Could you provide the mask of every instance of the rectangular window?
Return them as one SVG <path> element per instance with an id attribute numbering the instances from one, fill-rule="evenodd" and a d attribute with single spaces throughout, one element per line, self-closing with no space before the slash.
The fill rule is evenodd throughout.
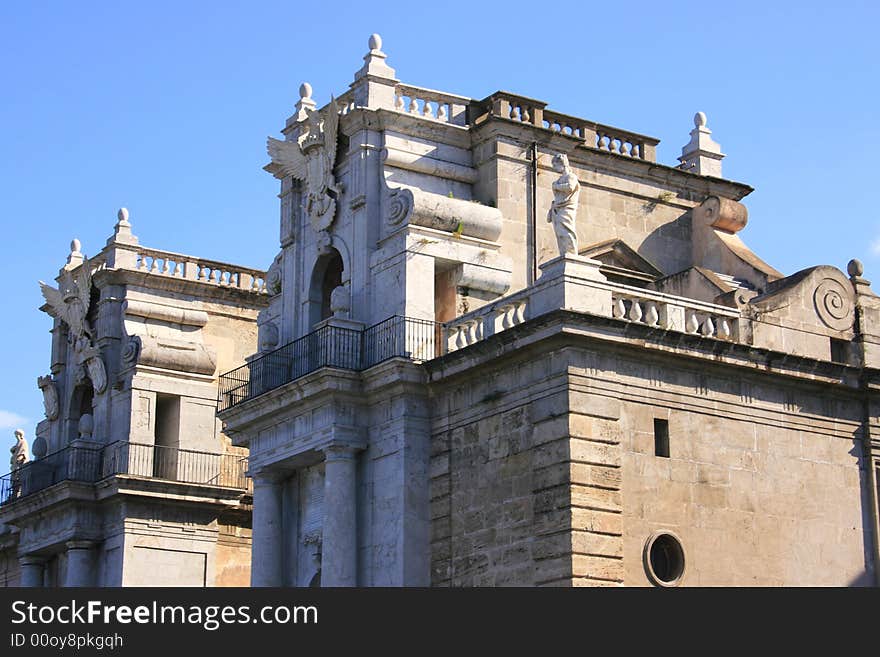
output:
<path id="1" fill-rule="evenodd" d="M 847 363 L 850 343 L 845 340 L 833 338 L 830 338 L 830 343 L 831 361 L 838 363 Z"/>
<path id="2" fill-rule="evenodd" d="M 670 453 L 669 436 L 668 421 L 664 419 L 654 419 L 654 434 L 655 456 L 670 458 Z"/>

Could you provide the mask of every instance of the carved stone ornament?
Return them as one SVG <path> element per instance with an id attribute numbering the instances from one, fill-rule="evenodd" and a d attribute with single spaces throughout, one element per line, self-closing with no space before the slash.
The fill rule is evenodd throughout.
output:
<path id="1" fill-rule="evenodd" d="M 279 178 L 292 177 L 306 183 L 306 209 L 313 227 L 319 233 L 329 231 L 335 217 L 337 196 L 340 192 L 333 173 L 337 150 L 338 108 L 333 97 L 323 116 L 316 110 L 305 108 L 306 118 L 301 133 L 296 141 L 283 141 L 268 137 L 267 149 L 272 162 L 265 168 Z"/>
<path id="2" fill-rule="evenodd" d="M 59 290 L 39 280 L 40 288 L 48 306 L 47 312 L 53 317 L 62 321 L 70 328 L 68 339 L 77 353 L 93 344 L 94 332 L 87 318 L 90 303 L 91 283 L 91 267 L 87 257 L 78 268 L 76 277 L 66 268 L 59 279 Z"/>
<path id="3" fill-rule="evenodd" d="M 134 364 L 137 362 L 141 348 L 141 340 L 139 336 L 131 336 L 126 342 L 121 354 L 123 366 L 129 366 Z"/>
<path id="4" fill-rule="evenodd" d="M 60 408 L 58 392 L 56 385 L 52 377 L 47 375 L 38 377 L 37 382 L 38 388 L 42 391 L 45 414 L 47 419 L 51 421 L 57 419 Z"/>
<path id="5" fill-rule="evenodd" d="M 813 297 L 817 315 L 829 328 L 837 330 L 846 330 L 851 328 L 854 320 L 851 292 L 841 282 L 831 278 L 825 278 L 819 282 L 814 291 Z"/>
<path id="6" fill-rule="evenodd" d="M 282 273 L 281 254 L 279 254 L 273 261 L 266 274 L 266 284 L 270 295 L 278 295 L 282 290 Z"/>
<path id="7" fill-rule="evenodd" d="M 565 154 L 557 154 L 553 157 L 552 164 L 555 172 L 562 174 L 552 185 L 554 198 L 547 216 L 547 221 L 553 224 L 560 256 L 578 254 L 578 243 L 576 231 L 576 217 L 579 199 L 579 192 L 580 186 L 577 177 L 572 170 Z"/>
<path id="8" fill-rule="evenodd" d="M 268 352 L 277 348 L 279 341 L 279 331 L 277 325 L 273 321 L 260 326 L 260 338 L 259 347 L 261 352 Z"/>
<path id="9" fill-rule="evenodd" d="M 107 384 L 107 376 L 105 367 L 99 351 L 95 348 L 91 348 L 85 353 L 83 358 L 85 367 L 89 377 L 97 394 L 101 394 L 106 390 Z"/>
<path id="10" fill-rule="evenodd" d="M 330 296 L 330 309 L 335 317 L 348 317 L 351 309 L 351 296 L 347 287 L 341 284 L 333 289 Z"/>

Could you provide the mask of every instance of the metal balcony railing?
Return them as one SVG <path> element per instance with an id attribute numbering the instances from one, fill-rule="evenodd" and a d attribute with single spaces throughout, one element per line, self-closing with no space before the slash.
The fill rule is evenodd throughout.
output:
<path id="1" fill-rule="evenodd" d="M 400 316 L 394 316 L 363 330 L 326 325 L 290 343 L 252 360 L 247 364 L 220 376 L 218 398 L 218 413 L 308 374 L 322 367 L 331 367 L 360 371 L 394 357 L 403 357 L 415 360 L 429 360 L 439 355 L 441 324 L 432 321 Z"/>
<path id="2" fill-rule="evenodd" d="M 71 446 L 30 462 L 0 478 L 0 505 L 16 501 L 63 481 L 93 483 L 114 475 L 123 474 L 186 483 L 210 485 L 248 491 L 251 482 L 246 476 L 248 461 L 246 456 L 213 453 L 142 443 L 119 441 L 100 447 Z"/>

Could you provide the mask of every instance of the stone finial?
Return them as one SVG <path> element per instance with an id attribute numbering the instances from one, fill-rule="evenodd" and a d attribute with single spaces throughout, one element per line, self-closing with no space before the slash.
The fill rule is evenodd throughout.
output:
<path id="1" fill-rule="evenodd" d="M 716 177 L 722 177 L 721 161 L 725 156 L 721 151 L 720 145 L 711 138 L 711 132 L 708 128 L 706 114 L 702 112 L 697 112 L 694 117 L 694 128 L 690 134 L 691 138 L 688 144 L 682 148 L 682 155 L 678 158 L 681 163 L 679 168 L 701 175 L 706 175 Z"/>
<path id="2" fill-rule="evenodd" d="M 131 232 L 131 224 L 129 220 L 129 210 L 123 206 L 117 213 L 117 222 L 114 227 L 114 233 L 107 241 L 107 246 L 114 244 L 127 244 L 136 245 L 138 241 L 137 237 Z"/>
<path id="3" fill-rule="evenodd" d="M 854 279 L 863 277 L 864 269 L 863 263 L 860 260 L 856 259 L 851 259 L 847 266 L 847 271 L 850 277 Z"/>
<path id="4" fill-rule="evenodd" d="M 351 308 L 351 300 L 349 291 L 346 286 L 341 285 L 334 288 L 331 293 L 330 300 L 330 309 L 334 317 L 341 317 L 345 318 L 349 316 Z"/>
<path id="5" fill-rule="evenodd" d="M 93 417 L 91 414 L 86 413 L 81 415 L 78 424 L 79 439 L 89 440 L 92 436 L 94 426 Z"/>
<path id="6" fill-rule="evenodd" d="M 79 239 L 75 238 L 70 242 L 70 252 L 68 256 L 66 265 L 63 268 L 69 270 L 75 268 L 82 264 L 84 257 L 81 251 L 81 243 Z"/>
<path id="7" fill-rule="evenodd" d="M 371 108 L 382 107 L 393 107 L 394 99 L 394 89 L 398 82 L 395 70 L 386 63 L 387 55 L 381 50 L 382 40 L 378 34 L 372 34 L 368 41 L 369 51 L 364 57 L 364 65 L 355 75 L 354 81 L 351 86 L 356 90 L 355 104 Z"/>
<path id="8" fill-rule="evenodd" d="M 308 117 L 308 112 L 316 109 L 316 104 L 312 97 L 312 87 L 308 82 L 304 82 L 300 85 L 299 90 L 300 98 L 295 107 L 296 112 L 295 117 L 297 121 L 305 121 Z"/>

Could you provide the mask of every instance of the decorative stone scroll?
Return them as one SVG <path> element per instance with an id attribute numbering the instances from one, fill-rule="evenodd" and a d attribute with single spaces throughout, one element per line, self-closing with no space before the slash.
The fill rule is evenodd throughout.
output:
<path id="1" fill-rule="evenodd" d="M 835 330 L 846 330 L 852 327 L 854 317 L 851 296 L 851 291 L 847 290 L 840 281 L 830 278 L 824 278 L 818 284 L 813 293 L 813 299 L 817 314 L 823 323 Z"/>
<path id="2" fill-rule="evenodd" d="M 472 201 L 453 198 L 416 189 L 401 188 L 388 190 L 386 201 L 386 223 L 390 229 L 406 224 L 410 224 L 490 241 L 497 241 L 500 236 L 503 216 L 500 210 Z"/>

